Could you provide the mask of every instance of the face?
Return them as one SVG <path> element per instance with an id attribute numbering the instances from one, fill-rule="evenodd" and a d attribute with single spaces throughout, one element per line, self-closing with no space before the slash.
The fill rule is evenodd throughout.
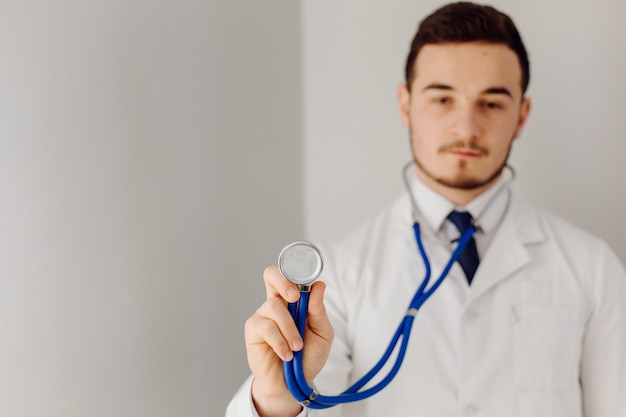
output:
<path id="1" fill-rule="evenodd" d="M 415 76 L 409 90 L 405 84 L 399 86 L 398 97 L 404 125 L 409 130 L 413 155 L 418 167 L 418 174 L 425 183 L 458 205 L 464 205 L 490 186 L 499 176 L 506 163 L 513 140 L 519 136 L 530 109 L 530 101 L 523 96 L 521 85 L 521 69 L 516 54 L 505 45 L 473 42 L 429 45 L 424 46 L 417 56 Z"/>

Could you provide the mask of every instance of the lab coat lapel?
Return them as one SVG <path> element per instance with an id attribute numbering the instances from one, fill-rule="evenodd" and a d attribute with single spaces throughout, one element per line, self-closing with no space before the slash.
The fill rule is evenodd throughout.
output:
<path id="1" fill-rule="evenodd" d="M 493 287 L 530 263 L 531 259 L 527 246 L 544 240 L 545 236 L 534 210 L 524 206 L 518 206 L 513 201 L 506 214 L 480 264 L 469 291 L 466 306 L 471 303 Z"/>

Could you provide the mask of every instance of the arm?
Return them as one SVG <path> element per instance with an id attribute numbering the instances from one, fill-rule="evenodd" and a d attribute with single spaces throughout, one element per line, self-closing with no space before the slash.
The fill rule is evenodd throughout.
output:
<path id="1" fill-rule="evenodd" d="M 590 291 L 592 311 L 588 321 L 583 346 L 583 353 L 581 365 L 581 381 L 583 392 L 583 405 L 586 417 L 626 416 L 626 273 L 617 258 L 608 247 L 602 245 L 597 255 L 598 263 Z"/>

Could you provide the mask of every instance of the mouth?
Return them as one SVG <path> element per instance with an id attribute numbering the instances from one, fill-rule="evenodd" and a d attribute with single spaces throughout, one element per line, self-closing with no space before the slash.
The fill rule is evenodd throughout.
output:
<path id="1" fill-rule="evenodd" d="M 489 151 L 485 148 L 473 143 L 468 144 L 456 142 L 442 147 L 440 149 L 440 153 L 445 153 L 459 157 L 464 158 L 476 158 L 488 155 Z"/>
<path id="2" fill-rule="evenodd" d="M 455 148 L 457 149 L 452 149 L 445 151 L 448 153 L 457 156 L 467 158 L 474 158 L 482 156 L 484 153 L 478 150 L 466 148 Z"/>

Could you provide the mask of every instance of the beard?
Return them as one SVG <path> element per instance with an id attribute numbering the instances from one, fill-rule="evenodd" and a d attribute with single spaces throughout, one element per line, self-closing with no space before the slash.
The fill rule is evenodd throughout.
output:
<path id="1" fill-rule="evenodd" d="M 415 162 L 418 168 L 425 175 L 434 181 L 448 188 L 467 190 L 472 190 L 481 188 L 491 183 L 500 176 L 507 164 L 513 142 L 512 138 L 504 159 L 492 172 L 485 176 L 470 175 L 466 169 L 468 162 L 461 160 L 458 164 L 458 172 L 450 176 L 437 175 L 428 169 L 419 160 L 416 155 L 412 138 L 410 138 L 411 147 Z M 451 144 L 445 145 L 439 149 L 439 154 L 455 148 L 464 148 L 474 150 L 485 156 L 489 156 L 489 150 L 472 142 L 467 144 L 463 141 L 458 141 Z"/>

